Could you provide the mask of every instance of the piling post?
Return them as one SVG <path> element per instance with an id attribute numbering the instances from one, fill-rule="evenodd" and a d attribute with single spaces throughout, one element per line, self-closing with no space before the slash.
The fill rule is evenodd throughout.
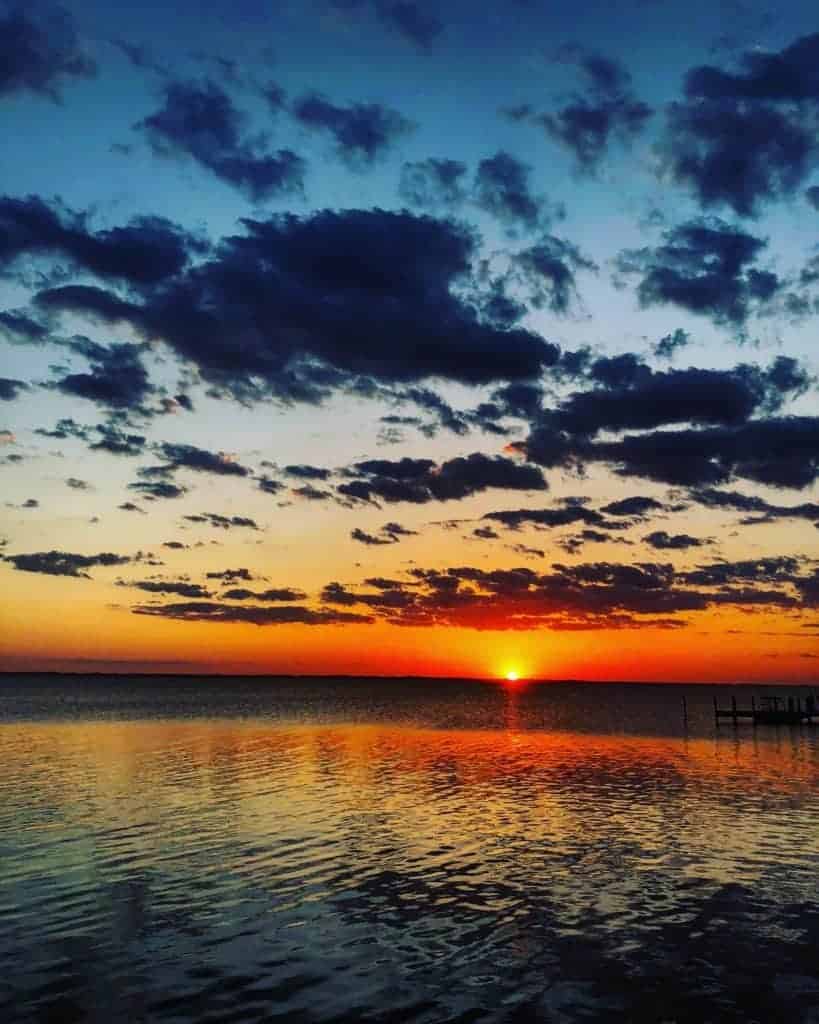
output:
<path id="1" fill-rule="evenodd" d="M 751 699 L 752 717 L 752 723 L 755 728 L 757 724 L 757 720 L 756 703 L 755 696 L 752 695 Z"/>
<path id="2" fill-rule="evenodd" d="M 719 720 L 718 705 L 716 696 L 714 696 L 713 701 L 715 720 L 715 724 L 718 728 L 719 724 Z"/>
<path id="3" fill-rule="evenodd" d="M 732 695 L 731 700 L 732 717 L 734 725 L 736 726 L 738 722 L 736 697 Z"/>
<path id="4" fill-rule="evenodd" d="M 687 701 L 685 696 L 683 693 L 682 699 L 683 717 L 683 721 L 684 727 L 687 731 L 688 725 Z"/>

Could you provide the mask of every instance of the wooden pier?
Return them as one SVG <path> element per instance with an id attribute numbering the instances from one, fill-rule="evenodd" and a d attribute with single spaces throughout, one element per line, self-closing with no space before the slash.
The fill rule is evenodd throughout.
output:
<path id="1" fill-rule="evenodd" d="M 720 708 L 716 697 L 714 697 L 714 706 L 715 722 L 718 727 L 722 721 L 727 719 L 735 725 L 746 721 L 754 725 L 819 725 L 819 701 L 813 695 L 805 698 L 772 696 L 761 698 L 759 704 L 753 696 L 750 707 L 738 708 L 736 698 L 732 696 L 730 708 Z"/>

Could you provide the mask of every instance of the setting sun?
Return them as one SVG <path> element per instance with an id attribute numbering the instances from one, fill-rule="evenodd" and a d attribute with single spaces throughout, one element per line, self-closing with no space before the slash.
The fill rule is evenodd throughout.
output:
<path id="1" fill-rule="evenodd" d="M 508 671 L 506 674 L 506 680 L 512 682 L 516 682 L 519 678 L 519 674 L 515 671 Z"/>

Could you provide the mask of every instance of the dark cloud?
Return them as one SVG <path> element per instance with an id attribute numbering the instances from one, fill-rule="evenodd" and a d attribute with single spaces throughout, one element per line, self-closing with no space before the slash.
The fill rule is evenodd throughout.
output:
<path id="1" fill-rule="evenodd" d="M 41 293 L 37 299 L 48 308 L 101 317 L 105 322 L 127 321 L 147 338 L 160 338 L 195 367 L 208 384 L 247 403 L 271 395 L 286 401 L 317 402 L 335 390 L 347 388 L 366 395 L 365 380 L 395 387 L 435 377 L 470 384 L 534 380 L 561 357 L 559 349 L 526 329 L 497 327 L 481 318 L 474 304 L 456 295 L 456 288 L 469 280 L 479 240 L 465 227 L 443 220 L 378 210 L 322 211 L 303 219 L 289 214 L 264 221 L 244 221 L 245 234 L 223 240 L 214 257 L 155 288 L 142 304 L 126 302 L 98 289 L 70 286 Z"/>
<path id="2" fill-rule="evenodd" d="M 335 141 L 337 152 L 343 161 L 355 169 L 366 169 L 392 148 L 398 140 L 411 132 L 414 128 L 413 124 L 396 111 L 376 103 L 357 103 L 346 106 L 337 105 L 320 94 L 315 93 L 300 98 L 294 102 L 291 112 L 298 122 L 307 128 L 329 132 Z"/>
<path id="3" fill-rule="evenodd" d="M 442 207 L 449 208 L 461 205 L 468 197 L 464 182 L 468 167 L 462 162 L 445 158 L 428 158 L 421 161 L 403 163 L 399 186 L 400 197 L 410 205 L 425 210 L 435 210 Z"/>
<path id="4" fill-rule="evenodd" d="M 665 507 L 662 503 L 651 497 L 638 495 L 612 502 L 602 507 L 601 511 L 609 515 L 644 518 L 649 512 L 662 511 Z"/>
<path id="5" fill-rule="evenodd" d="M 601 528 L 617 526 L 619 529 L 619 524 L 610 524 L 602 514 L 579 505 L 570 505 L 544 509 L 528 509 L 504 510 L 487 513 L 482 518 L 497 522 L 513 530 L 519 529 L 521 526 L 530 524 L 538 527 L 550 529 L 578 523 L 582 523 Z"/>
<path id="6" fill-rule="evenodd" d="M 586 80 L 586 91 L 574 93 L 566 105 L 552 113 L 545 113 L 532 117 L 534 121 L 542 126 L 551 138 L 569 150 L 574 156 L 577 170 L 587 174 L 596 172 L 613 138 L 627 147 L 641 133 L 654 110 L 633 94 L 630 74 L 619 64 L 601 54 L 579 54 L 578 65 Z"/>
<path id="7" fill-rule="evenodd" d="M 368 533 L 357 527 L 350 532 L 351 538 L 365 545 L 374 546 L 388 545 L 394 543 L 394 539 L 387 537 L 382 537 Z"/>
<path id="8" fill-rule="evenodd" d="M 812 186 L 805 191 L 805 198 L 814 209 L 819 210 L 819 186 Z"/>
<path id="9" fill-rule="evenodd" d="M 18 507 L 24 509 L 30 509 L 39 508 L 40 504 L 38 500 L 33 498 L 28 498 Z"/>
<path id="10" fill-rule="evenodd" d="M 67 486 L 74 490 L 86 491 L 91 489 L 90 485 L 87 481 L 74 477 L 70 477 L 65 480 Z"/>
<path id="11" fill-rule="evenodd" d="M 143 580 L 126 583 L 120 583 L 119 585 L 141 590 L 149 593 L 162 594 L 167 594 L 194 599 L 211 597 L 210 593 L 200 585 L 184 581 Z"/>
<path id="12" fill-rule="evenodd" d="M 120 510 L 142 514 L 146 514 L 142 508 L 132 502 L 128 501 L 116 506 Z"/>
<path id="13" fill-rule="evenodd" d="M 555 211 L 549 209 L 544 199 L 535 196 L 530 189 L 531 168 L 506 152 L 500 150 L 492 157 L 481 160 L 476 170 L 473 192 L 475 204 L 510 229 L 534 230 L 543 225 L 555 215 Z"/>
<path id="14" fill-rule="evenodd" d="M 10 310 L 0 311 L 0 337 L 11 344 L 42 344 L 48 339 L 48 328 L 27 315 Z"/>
<path id="15" fill-rule="evenodd" d="M 693 487 L 712 486 L 740 478 L 771 486 L 802 489 L 811 485 L 819 475 L 819 418 L 790 416 L 754 421 L 736 426 L 654 432 L 640 435 L 629 435 L 618 441 L 601 443 L 583 448 L 583 460 L 609 462 L 622 475 L 638 476 L 660 482 Z M 531 445 L 531 437 L 526 447 L 532 461 L 539 461 L 537 443 Z M 553 445 L 546 452 L 552 465 L 555 454 Z M 563 460 L 568 459 L 564 449 Z"/>
<path id="16" fill-rule="evenodd" d="M 61 90 L 68 80 L 95 78 L 98 65 L 82 50 L 70 12 L 59 8 L 38 12 L 21 6 L 0 15 L 0 96 L 9 96 L 26 91 L 47 97 L 55 102 L 61 102 Z"/>
<path id="17" fill-rule="evenodd" d="M 233 528 L 245 528 L 253 530 L 258 530 L 259 528 L 256 522 L 251 518 L 240 516 L 225 516 L 221 514 L 211 513 L 201 513 L 199 514 L 192 514 L 183 516 L 183 519 L 192 523 L 209 525 L 215 528 L 226 530 Z"/>
<path id="18" fill-rule="evenodd" d="M 163 543 L 163 547 L 173 550 L 188 550 L 188 545 L 178 541 L 168 541 Z"/>
<path id="19" fill-rule="evenodd" d="M 496 531 L 489 527 L 478 527 L 473 529 L 472 534 L 475 537 L 479 539 L 486 540 L 498 539 L 499 536 Z"/>
<path id="20" fill-rule="evenodd" d="M 300 624 L 309 625 L 331 625 L 366 624 L 372 621 L 372 616 L 324 609 L 316 610 L 300 606 L 271 607 L 231 605 L 214 602 L 188 602 L 163 605 L 137 606 L 131 609 L 134 614 L 153 616 L 185 621 L 198 621 L 232 623 L 247 623 L 259 626 Z"/>
<path id="21" fill-rule="evenodd" d="M 0 377 L 0 400 L 5 401 L 11 401 L 19 397 L 20 393 L 28 389 L 28 385 L 24 382 L 20 380 Z"/>
<path id="22" fill-rule="evenodd" d="M 306 162 L 292 150 L 282 148 L 273 154 L 257 139 L 242 137 L 243 117 L 226 92 L 211 80 L 199 82 L 172 81 L 165 86 L 163 106 L 133 127 L 147 136 L 154 153 L 163 157 L 186 155 L 255 202 L 280 196 L 302 194 Z"/>
<path id="23" fill-rule="evenodd" d="M 305 599 L 307 596 L 303 591 L 291 588 L 270 588 L 260 592 L 256 592 L 243 588 L 232 588 L 222 592 L 221 598 L 240 601 L 251 600 L 256 600 L 268 602 L 291 602 Z"/>
<path id="24" fill-rule="evenodd" d="M 145 496 L 154 499 L 175 499 L 181 497 L 187 492 L 185 488 L 169 481 L 168 480 L 143 480 L 132 483 L 128 485 L 129 489 L 136 491 Z"/>
<path id="25" fill-rule="evenodd" d="M 105 552 L 89 556 L 67 552 L 53 551 L 4 556 L 4 560 L 12 564 L 16 570 L 49 575 L 91 578 L 84 570 L 98 566 L 118 566 L 132 562 L 130 557 Z"/>
<path id="26" fill-rule="evenodd" d="M 812 380 L 796 360 L 780 355 L 766 370 L 745 363 L 727 371 L 698 369 L 655 371 L 629 357 L 599 360 L 592 366 L 591 375 L 607 385 L 571 395 L 553 411 L 540 417 L 543 428 L 575 435 L 593 436 L 603 430 L 650 429 L 664 424 L 683 423 L 732 425 L 744 423 L 755 414 L 778 412 L 786 400 L 805 393 Z"/>
<path id="27" fill-rule="evenodd" d="M 595 263 L 582 255 L 577 247 L 565 240 L 551 235 L 544 235 L 538 243 L 515 254 L 512 262 L 530 288 L 530 298 L 535 308 L 549 308 L 553 313 L 566 314 L 576 294 L 576 274 L 578 270 L 597 271 Z"/>
<path id="28" fill-rule="evenodd" d="M 785 557 L 752 563 L 726 563 L 688 573 L 677 573 L 671 564 L 591 562 L 570 566 L 555 563 L 550 572 L 538 573 L 526 567 L 489 571 L 463 566 L 444 570 L 410 569 L 408 582 L 388 581 L 389 588 L 380 588 L 378 579 L 365 581 L 376 591 L 357 590 L 332 582 L 321 591 L 325 603 L 349 607 L 364 605 L 390 624 L 410 626 L 454 626 L 477 629 L 509 630 L 543 628 L 558 630 L 606 629 L 647 627 L 670 628 L 686 626 L 686 620 L 670 616 L 706 610 L 711 607 L 735 605 L 744 609 L 798 608 L 800 593 L 812 594 L 813 577 L 797 575 L 798 561 Z"/>
<path id="29" fill-rule="evenodd" d="M 521 464 L 502 456 L 489 457 L 480 453 L 474 453 L 466 457 L 458 457 L 437 465 L 431 460 L 406 458 L 396 461 L 381 459 L 368 460 L 354 464 L 348 472 L 358 478 L 338 486 L 337 492 L 344 497 L 366 501 L 407 502 L 420 504 L 435 500 L 441 501 L 458 500 L 491 488 L 539 491 L 546 490 L 547 484 L 541 472 L 533 466 Z"/>
<path id="30" fill-rule="evenodd" d="M 309 482 L 303 485 L 292 489 L 291 494 L 299 498 L 310 501 L 327 501 L 332 499 L 331 492 L 318 488 Z"/>
<path id="31" fill-rule="evenodd" d="M 643 538 L 644 542 L 653 548 L 659 550 L 684 550 L 695 547 L 701 547 L 707 541 L 684 534 L 679 534 L 671 535 L 665 531 L 660 530 L 652 532 Z"/>
<path id="32" fill-rule="evenodd" d="M 232 582 L 239 580 L 250 582 L 255 579 L 252 573 L 244 567 L 233 569 L 228 569 L 206 573 L 206 579 L 217 579 L 221 580 L 225 583 Z"/>
<path id="33" fill-rule="evenodd" d="M 427 51 L 443 30 L 443 25 L 436 16 L 426 9 L 425 5 L 409 0 L 329 0 L 332 7 L 341 10 L 347 10 L 365 7 L 370 7 L 384 26 L 402 36 L 421 50 Z"/>
<path id="34" fill-rule="evenodd" d="M 375 5 L 379 18 L 388 26 L 423 50 L 428 50 L 438 36 L 442 33 L 444 26 L 440 20 L 419 4 L 410 0 L 380 0 Z"/>
<path id="35" fill-rule="evenodd" d="M 642 306 L 671 304 L 711 319 L 717 324 L 742 328 L 751 313 L 764 308 L 781 288 L 782 283 L 774 273 L 753 266 L 767 242 L 715 218 L 689 221 L 664 233 L 665 243 L 653 249 L 628 250 L 620 254 L 616 263 L 620 273 L 641 275 L 637 296 Z"/>
<path id="36" fill-rule="evenodd" d="M 90 228 L 87 215 L 73 210 L 56 201 L 48 203 L 35 195 L 20 199 L 4 196 L 0 198 L 0 266 L 7 267 L 23 256 L 61 256 L 77 267 L 90 272 L 103 279 L 121 279 L 139 287 L 155 284 L 181 271 L 192 255 L 205 253 L 206 248 L 202 240 L 161 217 L 137 216 L 125 226 L 95 231 Z M 33 341 L 43 341 L 42 328 L 26 318 L 18 318 L 17 328 L 27 326 Z"/>
<path id="37" fill-rule="evenodd" d="M 800 559 L 789 556 L 776 556 L 730 562 L 718 562 L 699 566 L 694 570 L 681 574 L 680 578 L 687 583 L 700 586 L 721 586 L 739 582 L 743 583 L 772 584 L 793 582 L 800 567 Z"/>
<path id="38" fill-rule="evenodd" d="M 740 492 L 705 487 L 691 490 L 688 494 L 692 500 L 708 508 L 754 514 L 757 518 L 750 516 L 742 521 L 746 525 L 774 521 L 778 519 L 805 519 L 811 521 L 819 521 L 819 503 L 807 502 L 796 505 L 782 505 L 772 503 L 760 497 L 746 495 Z"/>
<path id="39" fill-rule="evenodd" d="M 129 343 L 113 344 L 107 347 L 85 338 L 75 338 L 66 343 L 71 351 L 83 356 L 90 362 L 90 371 L 85 373 L 70 373 L 56 380 L 52 386 L 63 393 L 86 399 L 108 408 L 142 410 L 143 404 L 154 391 L 149 379 L 148 373 L 141 359 L 142 346 Z"/>
<path id="40" fill-rule="evenodd" d="M 667 169 L 677 182 L 689 187 L 703 207 L 726 205 L 742 216 L 754 216 L 764 202 L 793 194 L 816 163 L 816 115 L 819 109 L 819 82 L 815 71 L 819 61 L 819 34 L 801 37 L 779 52 L 750 51 L 740 57 L 740 70 L 731 73 L 707 64 L 689 69 L 685 79 L 685 99 L 668 107 L 667 130 L 662 149 Z"/>
<path id="41" fill-rule="evenodd" d="M 222 452 L 216 453 L 187 444 L 163 442 L 157 445 L 155 449 L 157 455 L 166 460 L 169 468 L 173 470 L 184 468 L 196 471 L 214 474 L 246 477 L 251 473 L 247 468 L 236 462 L 229 456 Z"/>
<path id="42" fill-rule="evenodd" d="M 653 353 L 657 358 L 668 359 L 672 359 L 677 352 L 683 348 L 688 346 L 691 340 L 691 335 L 680 327 L 670 334 L 663 336 L 653 347 Z"/>
<path id="43" fill-rule="evenodd" d="M 256 478 L 257 480 L 259 490 L 271 494 L 278 494 L 284 489 L 285 485 L 278 481 L 273 479 L 266 475 L 262 475 Z"/>
<path id="44" fill-rule="evenodd" d="M 303 464 L 285 466 L 283 471 L 286 475 L 300 479 L 313 480 L 328 480 L 332 474 L 330 469 Z"/>

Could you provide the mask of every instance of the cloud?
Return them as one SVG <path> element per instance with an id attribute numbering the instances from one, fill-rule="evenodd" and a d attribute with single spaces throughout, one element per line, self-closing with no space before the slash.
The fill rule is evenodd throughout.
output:
<path id="1" fill-rule="evenodd" d="M 330 491 L 319 489 L 309 482 L 301 486 L 291 489 L 291 494 L 295 497 L 310 501 L 327 501 L 332 499 L 332 495 Z"/>
<path id="2" fill-rule="evenodd" d="M 259 490 L 271 494 L 278 494 L 284 489 L 285 485 L 282 483 L 273 479 L 266 475 L 262 475 L 256 478 Z"/>
<path id="3" fill-rule="evenodd" d="M 96 77 L 97 65 L 81 48 L 72 17 L 68 11 L 59 8 L 48 12 L 27 11 L 22 6 L 0 16 L 0 96 L 8 97 L 23 92 L 29 92 L 46 97 L 56 103 L 61 101 L 63 85 L 70 79 L 90 79 Z"/>
<path id="4" fill-rule="evenodd" d="M 48 339 L 48 328 L 30 317 L 24 314 L 10 310 L 0 311 L 0 338 L 11 344 L 42 344 Z"/>
<path id="5" fill-rule="evenodd" d="M 653 548 L 659 550 L 686 550 L 693 547 L 701 547 L 707 541 L 684 534 L 671 535 L 665 531 L 660 530 L 652 532 L 643 538 L 644 542 Z"/>
<path id="6" fill-rule="evenodd" d="M 371 616 L 325 609 L 316 610 L 300 606 L 263 607 L 259 606 L 238 606 L 212 602 L 188 602 L 162 605 L 135 606 L 132 610 L 134 614 L 167 618 L 176 620 L 230 623 L 247 623 L 259 626 L 302 624 L 307 625 L 332 625 L 367 624 L 373 621 Z"/>
<path id="7" fill-rule="evenodd" d="M 250 570 L 244 567 L 233 569 L 228 569 L 206 573 L 206 579 L 217 579 L 221 580 L 225 583 L 232 582 L 239 580 L 249 582 L 255 579 Z"/>
<path id="8" fill-rule="evenodd" d="M 397 523 L 389 522 L 382 527 L 380 533 L 376 535 L 368 533 L 356 527 L 351 532 L 351 538 L 365 545 L 372 546 L 380 546 L 398 543 L 402 537 L 417 535 L 415 531 L 409 530 Z"/>
<path id="9" fill-rule="evenodd" d="M 638 274 L 643 277 L 638 286 L 638 297 L 642 307 L 671 304 L 698 315 L 706 316 L 716 324 L 738 328 L 743 326 L 752 312 L 760 312 L 782 287 L 780 279 L 772 272 L 752 266 L 766 245 L 765 241 L 715 218 L 689 221 L 665 232 L 663 244 L 653 249 L 628 250 L 620 254 L 616 262 L 619 273 L 626 275 Z"/>
<path id="10" fill-rule="evenodd" d="M 665 507 L 662 503 L 651 497 L 637 495 L 609 503 L 602 507 L 601 511 L 610 515 L 643 518 L 650 512 L 662 511 Z"/>
<path id="11" fill-rule="evenodd" d="M 332 475 L 331 470 L 325 468 L 302 464 L 285 466 L 283 472 L 287 475 L 298 479 L 313 480 L 320 480 L 325 481 Z"/>
<path id="12" fill-rule="evenodd" d="M 690 334 L 681 328 L 677 328 L 673 333 L 664 336 L 654 345 L 652 350 L 655 357 L 663 359 L 672 359 L 677 352 L 690 344 L 691 338 Z"/>
<path id="13" fill-rule="evenodd" d="M 155 447 L 156 454 L 167 461 L 168 467 L 174 471 L 183 468 L 189 469 L 194 471 L 214 474 L 246 477 L 251 474 L 249 470 L 235 461 L 223 452 L 215 453 L 189 444 L 162 442 Z"/>
<path id="14" fill-rule="evenodd" d="M 221 514 L 211 513 L 205 513 L 184 515 L 183 519 L 192 523 L 209 525 L 215 528 L 226 530 L 233 528 L 245 528 L 253 530 L 259 530 L 259 527 L 253 519 L 241 516 L 225 516 Z"/>
<path id="15" fill-rule="evenodd" d="M 28 389 L 28 385 L 24 382 L 20 380 L 0 377 L 0 400 L 5 401 L 12 401 L 19 397 L 22 392 Z"/>
<path id="16" fill-rule="evenodd" d="M 384 26 L 402 36 L 422 51 L 428 51 L 437 37 L 442 33 L 444 27 L 438 18 L 413 0 L 346 0 L 329 0 L 331 6 L 340 10 L 356 9 L 367 6 L 371 8 Z"/>
<path id="17" fill-rule="evenodd" d="M 88 556 L 74 553 L 53 550 L 46 552 L 37 552 L 28 554 L 8 555 L 4 556 L 4 560 L 11 563 L 16 570 L 49 575 L 90 578 L 84 570 L 98 566 L 119 566 L 133 561 L 130 557 L 106 552 Z"/>
<path id="18" fill-rule="evenodd" d="M 335 141 L 337 153 L 345 163 L 353 169 L 362 170 L 370 167 L 393 147 L 397 141 L 415 129 L 413 124 L 396 111 L 377 103 L 357 103 L 346 106 L 337 105 L 318 93 L 314 93 L 302 97 L 294 102 L 291 112 L 295 119 L 304 127 L 329 133 Z"/>
<path id="19" fill-rule="evenodd" d="M 552 412 L 544 413 L 540 416 L 541 429 L 591 437 L 604 430 L 649 429 L 665 424 L 681 423 L 741 425 L 755 414 L 778 412 L 786 400 L 804 394 L 813 382 L 797 361 L 789 357 L 778 356 L 767 370 L 745 363 L 726 371 L 691 368 L 684 370 L 653 371 L 643 363 L 627 363 L 627 372 L 623 374 L 622 358 L 598 360 L 590 372 L 607 386 L 572 394 Z"/>
<path id="20" fill-rule="evenodd" d="M 207 247 L 201 239 L 160 217 L 143 216 L 134 218 L 125 226 L 93 231 L 87 214 L 75 211 L 57 201 L 47 202 L 36 196 L 17 198 L 2 196 L 0 200 L 0 266 L 9 267 L 22 256 L 61 256 L 75 266 L 104 279 L 120 279 L 136 286 L 155 284 L 181 271 L 192 256 L 206 253 Z M 42 327 L 24 316 L 15 316 L 16 324 L 10 323 L 6 314 L 8 327 L 30 335 L 29 340 L 35 342 L 44 340 Z"/>
<path id="21" fill-rule="evenodd" d="M 107 347 L 85 338 L 77 337 L 66 343 L 70 350 L 85 357 L 91 364 L 90 372 L 67 374 L 54 382 L 52 386 L 64 394 L 86 399 L 108 408 L 141 410 L 146 399 L 154 393 L 147 371 L 140 358 L 143 346 L 127 343 L 113 344 Z"/>
<path id="22" fill-rule="evenodd" d="M 553 113 L 544 113 L 530 118 L 542 126 L 550 137 L 573 154 L 577 171 L 586 174 L 595 173 L 607 151 L 611 141 L 615 139 L 625 146 L 629 146 L 642 131 L 653 112 L 652 108 L 636 97 L 631 88 L 631 76 L 625 68 L 614 60 L 596 53 L 580 53 L 578 65 L 586 81 L 586 91 L 574 93 L 567 104 Z"/>
<path id="23" fill-rule="evenodd" d="M 268 602 L 291 602 L 305 599 L 307 595 L 303 591 L 291 588 L 271 588 L 258 592 L 243 588 L 232 588 L 222 592 L 221 599 L 242 601 L 249 600 L 256 600 Z"/>
<path id="24" fill-rule="evenodd" d="M 685 99 L 668 106 L 666 133 L 661 148 L 665 171 L 678 183 L 688 187 L 703 207 L 728 206 L 741 216 L 755 216 L 765 202 L 792 195 L 816 164 L 815 122 L 819 101 L 819 84 L 815 71 L 819 58 L 819 33 L 799 38 L 779 52 L 751 51 L 740 56 L 740 71 L 728 72 L 708 64 L 689 69 L 685 79 Z"/>
<path id="25" fill-rule="evenodd" d="M 619 528 L 620 524 L 611 524 L 598 512 L 580 505 L 573 504 L 561 507 L 538 509 L 501 510 L 488 513 L 483 516 L 484 519 L 500 523 L 510 529 L 515 530 L 526 524 L 548 529 L 579 523 L 583 523 L 600 528 Z"/>
<path id="26" fill-rule="evenodd" d="M 691 486 L 721 484 L 735 477 L 767 485 L 800 489 L 810 486 L 819 474 L 819 418 L 791 416 L 754 421 L 738 426 L 716 427 L 704 430 L 679 430 L 627 436 L 618 442 L 600 443 L 591 456 L 617 465 L 619 472 L 664 482 Z"/>
<path id="27" fill-rule="evenodd" d="M 577 247 L 565 240 L 552 235 L 544 235 L 537 244 L 519 252 L 512 257 L 512 263 L 530 289 L 530 298 L 535 308 L 549 308 L 553 313 L 566 314 L 576 294 L 576 274 L 578 270 L 594 271 L 598 269 L 595 263 L 582 255 Z"/>
<path id="28" fill-rule="evenodd" d="M 779 519 L 806 519 L 810 521 L 819 521 L 819 503 L 807 502 L 792 506 L 775 504 L 757 496 L 749 496 L 740 492 L 704 487 L 689 490 L 689 498 L 710 509 L 729 510 L 755 514 L 759 517 L 749 516 L 741 522 L 746 525 L 769 522 Z"/>
<path id="29" fill-rule="evenodd" d="M 323 602 L 349 608 L 361 604 L 392 625 L 416 626 L 455 626 L 463 628 L 501 630 L 533 629 L 572 630 L 636 628 L 682 628 L 688 620 L 672 616 L 732 605 L 745 609 L 798 608 L 803 591 L 812 600 L 814 577 L 797 575 L 798 560 L 785 557 L 751 563 L 723 563 L 688 573 L 677 573 L 671 564 L 591 562 L 568 566 L 555 563 L 549 572 L 539 573 L 524 567 L 489 571 L 462 565 L 443 570 L 412 568 L 407 582 L 388 580 L 389 588 L 380 588 L 378 579 L 365 581 L 377 591 L 358 590 L 333 582 L 322 590 Z"/>
<path id="30" fill-rule="evenodd" d="M 243 117 L 225 91 L 209 79 L 201 82 L 172 81 L 165 86 L 163 106 L 133 127 L 146 136 L 155 154 L 164 157 L 185 155 L 256 202 L 278 197 L 303 194 L 306 162 L 292 150 L 281 149 L 272 154 L 258 138 L 242 138 Z"/>
<path id="31" fill-rule="evenodd" d="M 180 497 L 187 493 L 187 489 L 174 483 L 164 480 L 142 480 L 128 484 L 128 488 L 138 492 L 146 497 L 153 499 L 175 499 Z"/>
<path id="32" fill-rule="evenodd" d="M 509 229 L 533 230 L 543 225 L 555 215 L 555 211 L 550 211 L 544 199 L 534 196 L 530 190 L 529 180 L 532 168 L 506 152 L 499 151 L 492 157 L 481 160 L 476 170 L 473 191 L 474 202 L 481 209 L 492 216 Z"/>
<path id="33" fill-rule="evenodd" d="M 74 490 L 86 491 L 91 489 L 90 485 L 87 481 L 74 477 L 70 477 L 65 480 L 67 486 Z"/>
<path id="34" fill-rule="evenodd" d="M 347 471 L 354 479 L 337 487 L 337 492 L 344 497 L 365 501 L 407 502 L 422 504 L 433 500 L 444 501 L 461 499 L 491 488 L 514 490 L 543 491 L 548 486 L 541 472 L 533 466 L 524 465 L 502 456 L 489 457 L 480 453 L 474 453 L 466 457 L 458 457 L 437 465 L 432 460 L 404 458 L 398 461 L 374 459 L 356 463 Z"/>
<path id="35" fill-rule="evenodd" d="M 379 17 L 383 23 L 403 36 L 422 50 L 428 50 L 443 30 L 443 25 L 439 19 L 411 0 L 380 0 L 375 6 Z"/>
<path id="36" fill-rule="evenodd" d="M 38 302 L 52 309 L 103 317 L 103 322 L 128 322 L 147 339 L 162 339 L 218 392 L 249 402 L 272 396 L 286 402 L 318 402 L 338 389 L 372 394 L 372 382 L 389 388 L 435 378 L 473 385 L 534 379 L 560 359 L 560 349 L 527 329 L 499 327 L 483 319 L 474 303 L 456 294 L 470 278 L 479 240 L 473 232 L 449 220 L 376 210 L 321 211 L 306 217 L 288 215 L 242 222 L 246 233 L 222 240 L 213 257 L 151 289 L 142 303 L 126 302 L 102 290 L 71 286 L 39 293 Z"/>
<path id="37" fill-rule="evenodd" d="M 404 201 L 414 207 L 426 210 L 457 207 L 465 201 L 468 193 L 463 183 L 468 169 L 465 163 L 447 158 L 428 158 L 421 161 L 403 163 L 399 185 L 399 194 Z"/>
<path id="38" fill-rule="evenodd" d="M 133 512 L 141 514 L 146 514 L 142 508 L 132 502 L 128 501 L 117 506 L 118 509 L 129 512 Z"/>
<path id="39" fill-rule="evenodd" d="M 119 585 L 141 590 L 149 593 L 174 595 L 193 599 L 202 598 L 207 598 L 211 596 L 207 590 L 200 585 L 184 581 L 144 580 L 143 581 L 121 582 Z"/>

